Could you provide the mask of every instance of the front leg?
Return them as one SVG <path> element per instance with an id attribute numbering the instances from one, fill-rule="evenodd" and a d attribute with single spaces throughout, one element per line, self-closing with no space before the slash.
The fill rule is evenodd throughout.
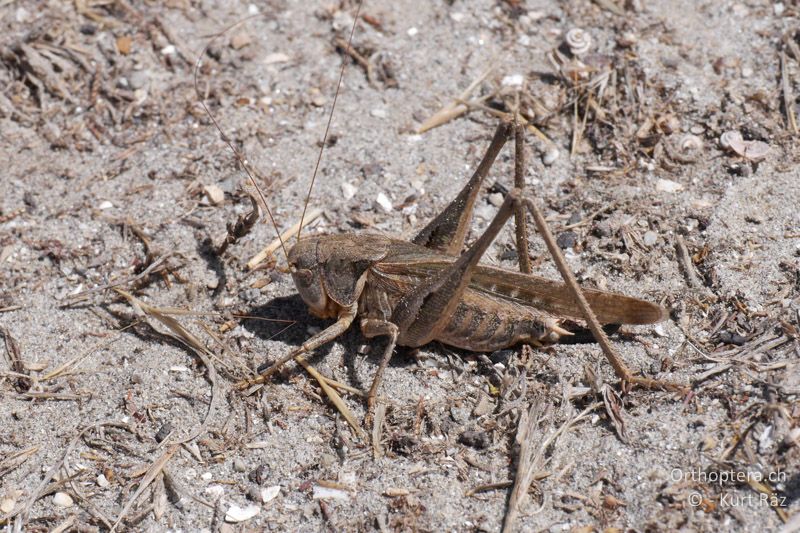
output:
<path id="1" fill-rule="evenodd" d="M 337 322 L 312 337 L 302 345 L 280 359 L 268 368 L 260 373 L 257 377 L 237 383 L 237 389 L 242 390 L 256 384 L 264 383 L 268 377 L 274 374 L 283 364 L 304 354 L 312 351 L 318 347 L 332 341 L 346 331 L 352 323 L 357 313 L 357 303 L 354 303 L 347 307 L 342 307 L 339 312 Z"/>

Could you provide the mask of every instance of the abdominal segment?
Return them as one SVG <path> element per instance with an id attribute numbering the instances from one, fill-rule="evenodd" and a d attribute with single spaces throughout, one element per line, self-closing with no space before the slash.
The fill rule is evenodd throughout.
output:
<path id="1" fill-rule="evenodd" d="M 551 344 L 558 341 L 559 335 L 552 330 L 557 322 L 550 317 L 532 313 L 531 309 L 466 293 L 447 324 L 436 336 L 436 340 L 458 348 L 474 351 L 492 351 L 523 343 L 538 345 Z"/>

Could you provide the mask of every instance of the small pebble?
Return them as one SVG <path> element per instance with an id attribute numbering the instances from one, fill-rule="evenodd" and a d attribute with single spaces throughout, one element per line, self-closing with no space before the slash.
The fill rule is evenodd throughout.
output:
<path id="1" fill-rule="evenodd" d="M 142 70 L 136 70 L 131 72 L 127 79 L 129 85 L 132 90 L 136 90 L 144 88 L 147 84 L 149 80 L 149 72 Z"/>
<path id="2" fill-rule="evenodd" d="M 230 44 L 233 49 L 238 50 L 250 44 L 252 40 L 247 32 L 242 31 L 232 36 Z"/>
<path id="3" fill-rule="evenodd" d="M 0 503 L 0 512 L 7 514 L 11 513 L 16 505 L 16 500 L 9 498 L 4 498 Z"/>
<path id="4" fill-rule="evenodd" d="M 164 441 L 172 432 L 173 428 L 171 424 L 167 422 L 163 424 L 157 432 L 155 436 L 156 442 L 160 443 Z"/>
<path id="5" fill-rule="evenodd" d="M 260 466 L 251 471 L 248 476 L 248 479 L 254 483 L 261 485 L 265 484 L 268 480 L 271 474 L 270 469 L 267 465 L 260 465 Z"/>
<path id="6" fill-rule="evenodd" d="M 72 506 L 74 502 L 70 495 L 64 492 L 56 492 L 53 497 L 53 503 L 57 506 L 66 508 Z"/>
<path id="7" fill-rule="evenodd" d="M 411 37 L 413 37 L 417 35 L 419 31 L 416 27 L 412 27 L 407 30 L 407 35 Z"/>
<path id="8" fill-rule="evenodd" d="M 559 234 L 556 240 L 557 244 L 561 249 L 574 248 L 577 242 L 577 236 L 574 232 L 570 231 L 566 231 Z"/>
<path id="9" fill-rule="evenodd" d="M 210 204 L 215 205 L 221 204 L 224 200 L 224 194 L 223 190 L 219 187 L 215 185 L 207 185 L 202 188 Z"/>
<path id="10" fill-rule="evenodd" d="M 104 474 L 101 473 L 101 474 L 97 476 L 96 481 L 98 486 L 102 488 L 107 488 L 110 484 L 110 483 Z"/>
<path id="11" fill-rule="evenodd" d="M 460 443 L 478 449 L 485 449 L 491 445 L 491 437 L 486 431 L 467 430 L 460 435 L 458 439 Z"/>
<path id="12" fill-rule="evenodd" d="M 177 51 L 175 46 L 173 45 L 168 45 L 164 47 L 160 51 L 162 55 L 172 55 L 176 54 Z"/>
<path id="13" fill-rule="evenodd" d="M 106 210 L 114 207 L 113 203 L 107 200 L 102 202 L 98 205 L 98 209 L 102 210 Z"/>
<path id="14" fill-rule="evenodd" d="M 646 231 L 643 237 L 643 241 L 646 246 L 652 246 L 656 243 L 657 239 L 657 235 L 655 232 L 651 231 Z"/>
<path id="15" fill-rule="evenodd" d="M 212 473 L 208 472 L 206 472 L 200 475 L 202 480 L 207 481 L 211 480 L 213 476 Z"/>
<path id="16" fill-rule="evenodd" d="M 677 182 L 671 180 L 665 179 L 658 179 L 656 186 L 656 190 L 663 192 L 675 193 L 683 190 L 683 185 Z"/>
<path id="17" fill-rule="evenodd" d="M 521 88 L 523 84 L 524 80 L 524 76 L 521 74 L 512 74 L 504 77 L 501 83 L 503 87 Z"/>
<path id="18" fill-rule="evenodd" d="M 357 191 L 356 187 L 349 182 L 345 182 L 341 184 L 342 195 L 345 201 L 352 199 L 355 195 Z"/>
<path id="19" fill-rule="evenodd" d="M 558 158 L 560 154 L 558 149 L 554 147 L 549 147 L 545 153 L 542 158 L 542 162 L 547 166 L 551 166 Z"/>
<path id="20" fill-rule="evenodd" d="M 370 115 L 374 117 L 384 119 L 388 117 L 387 111 L 383 108 L 374 108 L 370 111 Z"/>
<path id="21" fill-rule="evenodd" d="M 235 458 L 233 462 L 233 467 L 234 471 L 239 472 L 244 472 L 247 470 L 247 466 L 243 460 L 239 458 Z"/>
<path id="22" fill-rule="evenodd" d="M 253 484 L 250 484 L 246 492 L 246 497 L 250 500 L 256 502 L 261 502 L 261 489 L 257 486 Z"/>
<path id="23" fill-rule="evenodd" d="M 393 208 L 391 200 L 382 192 L 378 194 L 376 200 L 376 204 L 386 213 L 391 213 Z"/>
<path id="24" fill-rule="evenodd" d="M 204 489 L 204 493 L 212 497 L 212 499 L 217 499 L 224 495 L 224 488 L 222 485 L 214 484 L 210 485 Z"/>
<path id="25" fill-rule="evenodd" d="M 502 194 L 500 193 L 493 193 L 488 196 L 488 202 L 497 207 L 500 207 L 504 202 L 504 198 Z"/>

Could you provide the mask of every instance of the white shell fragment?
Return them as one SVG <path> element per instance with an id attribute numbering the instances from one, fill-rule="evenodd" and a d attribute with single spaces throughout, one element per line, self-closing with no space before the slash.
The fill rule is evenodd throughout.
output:
<path id="1" fill-rule="evenodd" d="M 720 137 L 719 143 L 722 148 L 736 152 L 742 151 L 744 148 L 744 139 L 738 131 L 725 131 Z"/>
<path id="2" fill-rule="evenodd" d="M 277 485 L 276 486 L 272 486 L 260 489 L 260 495 L 262 502 L 266 503 L 274 499 L 279 495 L 281 487 Z"/>
<path id="3" fill-rule="evenodd" d="M 350 495 L 346 491 L 339 489 L 315 485 L 313 488 L 313 493 L 312 495 L 313 499 L 334 499 L 338 500 L 349 501 Z"/>
<path id="4" fill-rule="evenodd" d="M 57 492 L 53 497 L 53 503 L 58 506 L 66 508 L 72 506 L 74 502 L 70 495 L 64 492 Z"/>
<path id="5" fill-rule="evenodd" d="M 566 33 L 565 41 L 571 52 L 574 56 L 578 56 L 586 54 L 591 48 L 592 43 L 591 41 L 591 37 L 588 32 L 580 28 L 573 28 Z"/>
<path id="6" fill-rule="evenodd" d="M 748 141 L 744 140 L 740 132 L 731 130 L 723 133 L 720 137 L 719 143 L 721 147 L 734 153 L 751 161 L 759 161 L 765 158 L 769 152 L 770 146 L 766 143 L 761 141 L 755 140 Z"/>
<path id="7" fill-rule="evenodd" d="M 376 203 L 384 212 L 388 213 L 392 212 L 393 206 L 391 200 L 382 192 L 378 194 L 376 199 Z"/>
<path id="8" fill-rule="evenodd" d="M 683 190 L 683 185 L 677 182 L 671 180 L 665 179 L 659 179 L 656 184 L 656 190 L 662 192 L 675 193 Z"/>
<path id="9" fill-rule="evenodd" d="M 253 504 L 243 508 L 233 504 L 227 511 L 225 515 L 225 521 L 231 523 L 239 523 L 250 519 L 258 515 L 261 509 L 258 505 Z"/>

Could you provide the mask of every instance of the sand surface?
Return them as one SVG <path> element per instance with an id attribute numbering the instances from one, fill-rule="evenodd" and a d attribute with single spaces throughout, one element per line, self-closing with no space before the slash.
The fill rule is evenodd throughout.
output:
<path id="1" fill-rule="evenodd" d="M 800 88 L 799 9 L 791 3 L 673 0 L 365 2 L 353 38 L 360 64 L 336 49 L 335 38 L 347 38 L 357 6 L 351 2 L 169 2 L 0 2 L 0 369 L 0 522 L 27 531 L 131 530 L 236 531 L 501 531 L 521 453 L 515 439 L 524 413 L 535 421 L 522 447 L 534 454 L 533 483 L 519 505 L 516 531 L 777 531 L 800 512 L 800 177 L 793 101 Z M 294 363 L 249 396 L 236 390 L 235 383 L 299 345 L 332 322 L 311 317 L 288 276 L 272 266 L 250 273 L 244 265 L 276 235 L 270 223 L 261 224 L 220 257 L 214 251 L 232 222 L 251 208 L 236 160 L 199 104 L 192 77 L 195 62 L 207 44 L 198 83 L 223 131 L 247 157 L 282 231 L 298 221 L 344 59 L 348 64 L 310 206 L 324 213 L 309 232 L 343 233 L 369 231 L 408 239 L 447 204 L 474 170 L 500 119 L 484 109 L 508 110 L 518 81 L 535 126 L 551 141 L 528 135 L 526 185 L 541 205 L 580 283 L 657 302 L 670 309 L 670 319 L 657 325 L 624 327 L 613 343 L 630 367 L 645 376 L 692 385 L 690 394 L 635 389 L 624 394 L 596 343 L 476 355 L 433 343 L 418 351 L 399 349 L 386 371 L 379 398 L 387 411 L 377 443 L 355 434 L 312 378 Z M 359 390 L 369 387 L 385 340 L 366 340 L 355 327 L 309 357 L 315 369 Z M 486 227 L 513 176 L 513 151 L 507 146 L 492 170 L 476 209 L 471 241 Z M 198 339 L 199 353 L 169 335 L 164 324 L 109 289 L 111 284 L 150 306 L 188 311 L 171 317 Z M 492 67 L 469 95 L 471 111 L 422 134 L 417 129 Z M 483 258 L 486 263 L 516 270 L 513 230 L 509 224 Z M 530 253 L 538 275 L 559 279 L 540 237 L 533 234 Z M 566 33 L 578 27 L 591 38 L 586 53 L 564 47 Z M 359 423 L 366 412 L 361 398 L 342 394 Z M 740 132 L 739 152 L 719 145 L 724 132 Z M 253 14 L 260 15 L 213 41 L 214 33 Z"/>

